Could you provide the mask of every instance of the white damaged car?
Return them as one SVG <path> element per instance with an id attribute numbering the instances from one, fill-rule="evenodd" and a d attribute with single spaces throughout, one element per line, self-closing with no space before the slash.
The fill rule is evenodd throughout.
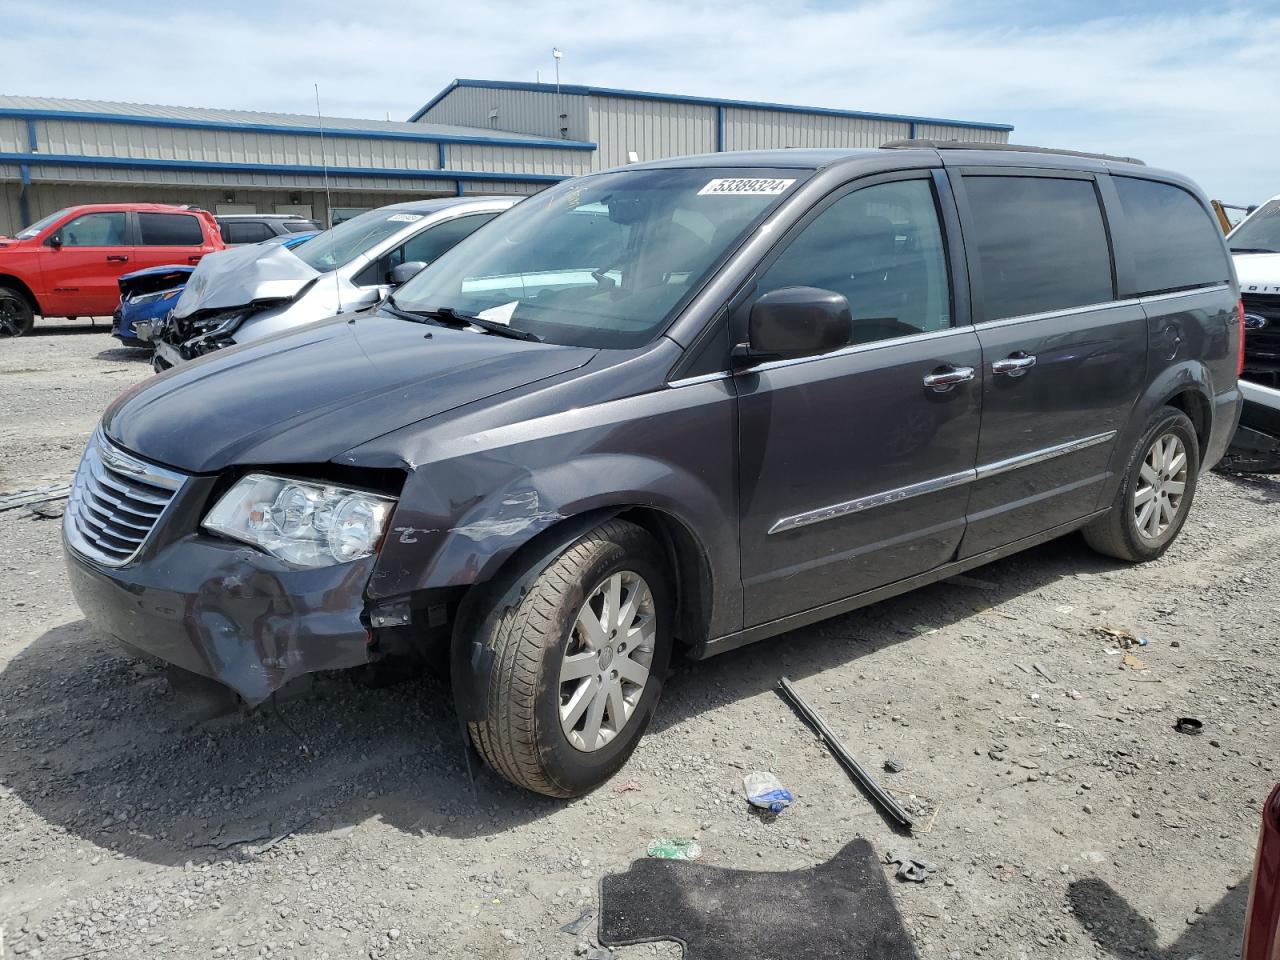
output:
<path id="1" fill-rule="evenodd" d="M 197 267 L 169 315 L 147 331 L 155 344 L 154 366 L 159 371 L 233 344 L 245 343 L 343 313 L 367 308 L 380 301 L 393 289 L 520 199 L 511 197 L 480 197 L 425 200 L 389 205 L 356 216 L 289 250 L 280 245 L 247 245 L 205 256 Z"/>

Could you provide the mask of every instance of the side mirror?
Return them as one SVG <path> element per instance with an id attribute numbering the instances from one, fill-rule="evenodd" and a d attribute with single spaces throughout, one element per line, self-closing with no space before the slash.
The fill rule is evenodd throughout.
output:
<path id="1" fill-rule="evenodd" d="M 49 237 L 47 242 L 50 247 L 54 249 L 60 249 L 63 245 L 63 240 L 60 233 L 55 233 Z"/>
<path id="2" fill-rule="evenodd" d="M 748 342 L 735 348 L 735 358 L 745 366 L 768 360 L 799 358 L 819 355 L 843 348 L 852 342 L 853 324 L 850 306 L 845 296 L 833 291 L 810 287 L 786 287 L 763 294 L 751 307 L 749 318 Z"/>
<path id="3" fill-rule="evenodd" d="M 408 281 L 428 265 L 425 261 L 408 261 L 398 265 L 391 270 L 389 280 L 391 286 L 398 286 Z"/>

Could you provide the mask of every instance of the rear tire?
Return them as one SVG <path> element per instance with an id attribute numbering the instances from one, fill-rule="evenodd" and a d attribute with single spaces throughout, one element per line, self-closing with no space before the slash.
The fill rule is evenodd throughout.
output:
<path id="1" fill-rule="evenodd" d="M 10 337 L 18 337 L 29 333 L 34 326 L 34 310 L 24 294 L 11 288 L 0 287 L 0 339 Z"/>
<path id="2" fill-rule="evenodd" d="M 1190 420 L 1183 411 L 1165 406 L 1153 414 L 1128 460 L 1123 478 L 1110 511 L 1084 528 L 1085 541 L 1097 552 L 1131 562 L 1147 562 L 1163 555 L 1183 527 L 1193 502 L 1200 466 L 1198 437 Z"/>
<path id="3" fill-rule="evenodd" d="M 593 529 L 568 548 L 539 575 L 521 601 L 498 617 L 486 618 L 488 634 L 483 641 L 493 652 L 483 721 L 467 724 L 472 743 L 489 766 L 512 783 L 547 796 L 565 798 L 583 795 L 608 780 L 627 761 L 652 717 L 670 657 L 673 596 L 667 573 L 668 563 L 660 545 L 645 530 L 627 521 L 611 520 Z"/>

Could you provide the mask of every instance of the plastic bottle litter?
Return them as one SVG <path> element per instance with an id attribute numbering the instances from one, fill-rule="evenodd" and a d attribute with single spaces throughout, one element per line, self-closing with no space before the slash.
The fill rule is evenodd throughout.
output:
<path id="1" fill-rule="evenodd" d="M 751 805 L 777 813 L 783 810 L 794 802 L 793 796 L 772 773 L 756 771 L 743 776 L 744 793 Z"/>
<path id="2" fill-rule="evenodd" d="M 700 858 L 702 852 L 699 842 L 686 838 L 658 838 L 651 841 L 647 848 L 647 855 L 654 858 L 674 860 L 695 860 Z"/>

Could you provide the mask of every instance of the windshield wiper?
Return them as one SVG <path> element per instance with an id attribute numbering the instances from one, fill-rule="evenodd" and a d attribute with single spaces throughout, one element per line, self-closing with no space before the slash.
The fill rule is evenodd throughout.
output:
<path id="1" fill-rule="evenodd" d="M 413 322 L 423 324 L 431 322 L 428 318 L 419 313 L 414 313 L 400 308 L 395 302 L 393 295 L 388 295 L 379 306 L 399 317 Z"/>
<path id="2" fill-rule="evenodd" d="M 531 332 L 515 329 L 506 324 L 461 312 L 455 308 L 447 306 L 420 311 L 411 311 L 419 316 L 430 317 L 453 321 L 465 325 L 472 325 L 493 334 L 528 342 L 542 342 L 541 338 Z"/>
<path id="3" fill-rule="evenodd" d="M 1267 248 L 1232 247 L 1229 249 L 1234 253 L 1254 253 L 1271 254 L 1280 252 L 1276 250 Z"/>

